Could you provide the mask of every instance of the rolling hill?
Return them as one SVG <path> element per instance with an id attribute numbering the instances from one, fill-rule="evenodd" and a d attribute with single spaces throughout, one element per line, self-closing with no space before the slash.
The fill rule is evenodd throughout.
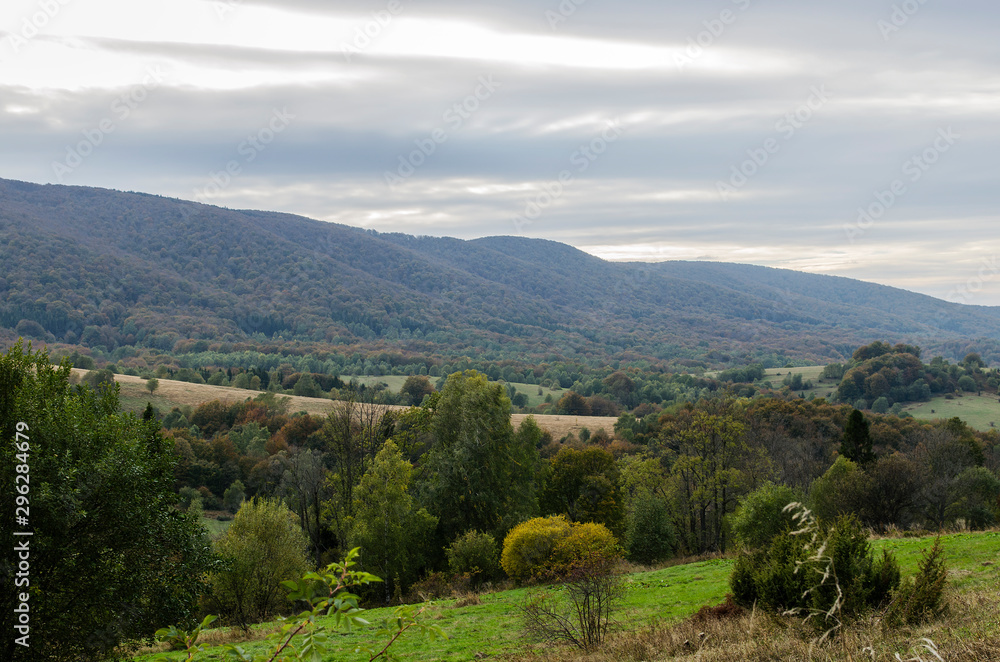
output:
<path id="1" fill-rule="evenodd" d="M 991 363 L 1000 360 L 1000 308 L 953 304 L 903 290 L 854 280 L 746 265 L 702 262 L 613 263 L 556 242 L 520 237 L 492 237 L 470 240 L 379 233 L 280 213 L 232 210 L 146 194 L 0 180 L 0 337 L 8 341 L 20 336 L 114 350 L 127 345 L 171 351 L 186 340 L 276 347 L 286 345 L 502 360 L 648 361 L 663 364 L 724 366 L 752 360 L 818 362 L 844 359 L 857 346 L 877 339 L 914 344 L 955 359 L 973 348 Z"/>

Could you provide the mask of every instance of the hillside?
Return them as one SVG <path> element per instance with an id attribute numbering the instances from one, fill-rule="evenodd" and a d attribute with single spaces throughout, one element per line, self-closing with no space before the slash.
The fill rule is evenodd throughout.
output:
<path id="1" fill-rule="evenodd" d="M 468 241 L 372 232 L 280 213 L 232 210 L 144 194 L 0 180 L 0 339 L 27 337 L 112 350 L 125 346 L 171 351 L 183 339 L 277 347 L 296 341 L 300 347 L 523 361 L 570 360 L 605 363 L 616 360 L 722 366 L 751 360 L 813 362 L 841 360 L 857 346 L 875 339 L 915 342 L 928 351 L 959 359 L 973 346 L 988 361 L 1000 360 L 1000 309 L 957 305 L 893 288 L 847 279 L 744 265 L 699 262 L 611 263 L 556 242 L 516 237 L 492 237 Z"/>

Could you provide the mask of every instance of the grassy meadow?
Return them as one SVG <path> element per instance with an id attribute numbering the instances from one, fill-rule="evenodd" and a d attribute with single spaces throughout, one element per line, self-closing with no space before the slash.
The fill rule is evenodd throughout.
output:
<path id="1" fill-rule="evenodd" d="M 464 595 L 428 604 L 421 617 L 443 628 L 449 638 L 430 642 L 417 636 L 403 636 L 392 649 L 400 659 L 418 661 L 480 659 L 485 656 L 508 660 L 549 659 L 571 660 L 766 659 L 808 659 L 804 657 L 771 657 L 775 650 L 802 651 L 816 631 L 793 619 L 780 619 L 754 612 L 733 623 L 693 624 L 688 618 L 702 606 L 720 604 L 727 592 L 733 558 L 716 558 L 627 574 L 624 598 L 617 615 L 617 633 L 601 650 L 585 655 L 571 648 L 554 648 L 524 638 L 517 608 L 533 592 L 558 590 L 546 586 Z M 883 634 L 874 621 L 861 623 L 849 632 L 852 637 L 884 638 L 880 645 L 885 655 L 874 659 L 892 659 L 891 653 L 903 652 L 921 636 L 929 636 L 939 643 L 944 660 L 988 660 L 984 657 L 947 656 L 949 650 L 959 651 L 965 646 L 996 645 L 1000 653 L 1000 601 L 996 600 L 1000 586 L 1000 531 L 942 535 L 942 544 L 949 569 L 951 613 L 940 622 Z M 885 548 L 896 554 L 904 577 L 915 573 L 923 551 L 933 544 L 934 537 L 903 537 L 873 540 L 876 553 Z M 351 651 L 359 642 L 373 642 L 370 628 L 334 635 L 332 648 L 324 661 L 364 659 Z M 206 643 L 213 644 L 201 659 L 223 659 L 220 644 L 234 642 L 243 637 L 224 628 L 207 632 Z M 276 626 L 265 624 L 256 631 L 257 639 L 238 644 L 251 653 L 264 653 L 270 643 L 259 638 Z M 712 632 L 717 641 L 701 641 L 705 658 L 698 658 L 693 644 L 685 647 L 684 640 L 698 642 L 698 632 Z M 390 615 L 390 608 L 370 609 L 365 617 L 375 625 Z M 746 648 L 745 657 L 724 657 L 741 646 Z M 143 662 L 153 657 L 149 651 L 136 659 Z M 834 649 L 832 658 L 821 656 L 814 659 L 842 659 Z M 757 641 L 753 629 L 769 639 Z M 170 654 L 171 659 L 185 659 L 180 652 Z M 709 644 L 720 646 L 713 654 Z M 873 659 L 856 655 L 850 659 Z"/>

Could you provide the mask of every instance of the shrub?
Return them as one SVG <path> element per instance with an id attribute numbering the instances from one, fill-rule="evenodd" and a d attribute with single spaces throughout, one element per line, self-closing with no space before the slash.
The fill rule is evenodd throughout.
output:
<path id="1" fill-rule="evenodd" d="M 245 630 L 251 624 L 265 620 L 273 614 L 290 606 L 280 582 L 301 576 L 308 568 L 306 557 L 308 542 L 290 510 L 281 501 L 256 498 L 243 503 L 230 526 L 217 543 L 217 551 L 224 560 L 226 568 L 210 576 L 211 591 L 209 599 L 215 609 L 226 619 Z"/>
<path id="2" fill-rule="evenodd" d="M 674 555 L 677 544 L 675 531 L 665 504 L 660 500 L 650 497 L 637 499 L 628 518 L 625 541 L 629 559 L 638 563 L 651 564 Z"/>
<path id="3" fill-rule="evenodd" d="M 602 551 L 591 551 L 583 557 L 572 562 L 563 574 L 564 599 L 546 593 L 533 595 L 520 608 L 528 633 L 544 640 L 570 643 L 584 650 L 592 650 L 603 642 L 610 627 L 612 614 L 624 594 L 624 586 L 618 568 L 619 555 Z"/>
<path id="4" fill-rule="evenodd" d="M 731 517 L 731 530 L 736 544 L 751 549 L 757 549 L 769 545 L 772 540 L 791 526 L 793 522 L 791 514 L 783 510 L 787 505 L 800 499 L 793 488 L 785 486 L 779 486 L 769 482 L 747 495 L 740 506 Z"/>
<path id="5" fill-rule="evenodd" d="M 534 518 L 515 527 L 505 539 L 501 560 L 502 567 L 509 576 L 519 581 L 545 576 L 556 578 L 566 574 L 576 563 L 595 553 L 611 558 L 620 558 L 621 550 L 615 537 L 602 523 L 570 523 L 563 514 L 544 518 Z"/>
<path id="6" fill-rule="evenodd" d="M 565 516 L 557 515 L 544 518 L 535 518 L 522 523 L 513 528 L 505 538 L 501 558 L 501 566 L 511 578 L 522 581 L 528 579 L 546 564 L 559 541 L 570 534 L 571 524 Z"/>
<path id="7" fill-rule="evenodd" d="M 915 577 L 909 578 L 900 586 L 886 615 L 886 622 L 895 625 L 902 623 L 914 625 L 941 615 L 946 609 L 943 593 L 947 580 L 947 571 L 940 542 L 940 538 L 936 538 L 934 544 L 928 553 L 925 549 Z"/>
<path id="8" fill-rule="evenodd" d="M 499 572 L 498 551 L 496 542 L 492 535 L 476 531 L 469 531 L 452 542 L 446 550 L 450 572 L 457 574 L 467 574 L 474 579 L 475 583 L 496 578 Z"/>
<path id="9" fill-rule="evenodd" d="M 900 582 L 899 569 L 894 557 L 885 551 L 878 560 L 874 557 L 866 534 L 854 517 L 842 517 L 823 531 L 819 529 L 806 510 L 803 530 L 795 533 L 786 532 L 774 538 L 769 547 L 743 554 L 738 558 L 730 579 L 730 586 L 737 603 L 745 607 L 757 604 L 768 609 L 783 611 L 803 610 L 838 617 L 858 615 L 868 609 L 884 605 Z"/>

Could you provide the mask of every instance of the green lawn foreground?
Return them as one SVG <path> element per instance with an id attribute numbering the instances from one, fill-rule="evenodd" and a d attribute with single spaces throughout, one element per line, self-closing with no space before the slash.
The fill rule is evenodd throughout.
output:
<path id="1" fill-rule="evenodd" d="M 533 591 L 553 591 L 549 586 L 484 594 L 480 596 L 481 604 L 455 607 L 455 600 L 440 600 L 429 607 L 420 617 L 443 628 L 450 639 L 429 641 L 417 635 L 404 635 L 392 649 L 398 657 L 409 660 L 470 660 L 478 653 L 494 656 L 530 644 L 523 638 L 517 607 Z M 714 559 L 628 575 L 624 602 L 616 619 L 623 629 L 638 629 L 655 621 L 666 622 L 678 621 L 691 615 L 703 605 L 716 605 L 725 598 L 733 559 Z M 997 583 L 1000 578 L 1000 532 L 946 534 L 941 536 L 952 587 L 961 590 Z M 876 554 L 885 548 L 895 554 L 904 577 L 915 573 L 923 551 L 932 547 L 934 536 L 926 537 L 877 539 L 872 542 Z M 323 658 L 330 661 L 365 659 L 351 652 L 360 641 L 374 647 L 377 642 L 368 629 L 334 634 L 330 652 Z M 374 625 L 391 615 L 391 608 L 369 609 L 364 616 Z M 258 653 L 274 649 L 271 642 L 255 641 L 241 644 L 248 652 Z M 207 648 L 200 660 L 226 660 L 220 647 Z M 179 651 L 169 656 L 180 661 L 184 656 Z M 148 660 L 153 656 L 145 655 L 135 660 Z"/>

